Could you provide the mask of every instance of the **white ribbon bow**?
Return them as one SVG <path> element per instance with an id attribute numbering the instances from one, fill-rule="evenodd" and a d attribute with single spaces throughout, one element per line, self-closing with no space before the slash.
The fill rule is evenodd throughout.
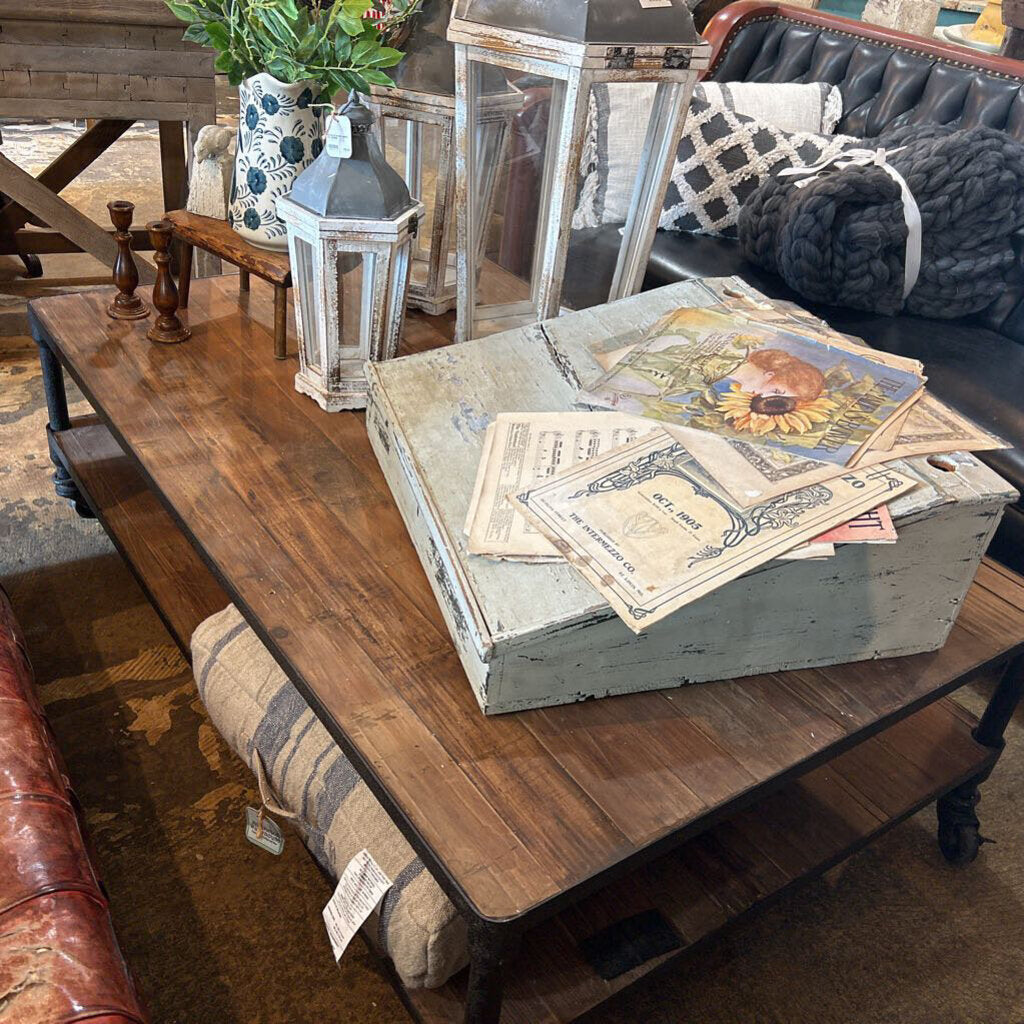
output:
<path id="1" fill-rule="evenodd" d="M 922 227 L 920 210 L 905 180 L 886 160 L 886 156 L 902 151 L 904 146 L 887 152 L 883 147 L 875 150 L 861 149 L 849 149 L 814 165 L 784 169 L 778 173 L 778 177 L 794 177 L 802 179 L 795 183 L 797 188 L 803 187 L 833 167 L 839 170 L 854 166 L 878 166 L 900 187 L 907 233 L 904 274 L 903 301 L 907 298 L 917 282 L 920 271 L 922 256 Z"/>

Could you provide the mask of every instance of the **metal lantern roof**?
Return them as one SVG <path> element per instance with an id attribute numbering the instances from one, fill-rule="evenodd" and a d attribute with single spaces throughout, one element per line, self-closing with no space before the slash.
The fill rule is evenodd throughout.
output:
<path id="1" fill-rule="evenodd" d="M 375 96 L 404 93 L 420 93 L 453 99 L 456 92 L 454 44 L 448 41 L 446 34 L 452 11 L 453 0 L 427 0 L 413 21 L 409 39 L 404 45 L 405 53 L 400 63 L 388 72 L 396 84 L 393 89 L 373 85 L 371 92 Z M 508 84 L 504 77 L 492 68 L 485 72 L 480 88 L 482 93 L 489 95 L 508 93 Z"/>
<path id="2" fill-rule="evenodd" d="M 451 13 L 452 0 L 425 0 L 423 7 L 413 22 L 411 34 L 405 46 L 405 54 L 401 62 L 389 73 L 398 89 L 429 94 L 454 96 L 455 87 L 453 45 L 446 40 L 446 32 Z"/>
<path id="3" fill-rule="evenodd" d="M 666 47 L 691 46 L 700 42 L 686 0 L 456 0 L 453 19 L 484 30 L 541 36 L 584 45 L 631 45 Z"/>
<path id="4" fill-rule="evenodd" d="M 354 95 L 335 116 L 348 118 L 351 124 L 351 155 L 347 157 L 336 155 L 330 145 L 326 145 L 321 153 L 296 179 L 289 199 L 321 217 L 360 220 L 393 220 L 417 205 L 411 197 L 405 180 L 387 163 L 371 131 L 375 116 Z"/>

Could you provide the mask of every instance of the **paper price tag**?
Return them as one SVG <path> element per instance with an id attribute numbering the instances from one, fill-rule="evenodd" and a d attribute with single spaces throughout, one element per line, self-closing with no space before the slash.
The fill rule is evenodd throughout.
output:
<path id="1" fill-rule="evenodd" d="M 256 846 L 274 855 L 278 855 L 283 851 L 284 838 L 280 828 L 277 823 L 265 815 L 261 825 L 258 808 L 246 807 L 246 839 Z"/>
<path id="2" fill-rule="evenodd" d="M 392 884 L 390 880 L 366 848 L 351 860 L 340 878 L 334 893 L 322 912 L 336 961 L 341 958 L 352 938 L 373 911 Z"/>
<path id="3" fill-rule="evenodd" d="M 348 160 L 352 155 L 352 136 L 351 123 L 345 114 L 337 114 L 332 118 L 327 133 L 325 148 L 329 156 Z"/>
<path id="4" fill-rule="evenodd" d="M 672 0 L 639 0 L 640 7 L 647 9 L 672 7 Z"/>

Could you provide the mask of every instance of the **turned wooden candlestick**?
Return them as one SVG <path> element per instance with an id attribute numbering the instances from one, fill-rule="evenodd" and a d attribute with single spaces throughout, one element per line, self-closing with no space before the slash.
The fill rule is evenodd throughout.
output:
<path id="1" fill-rule="evenodd" d="M 133 218 L 134 204 L 124 200 L 113 200 L 106 205 L 115 230 L 114 238 L 119 249 L 113 266 L 112 278 L 119 291 L 107 309 L 109 316 L 121 320 L 134 320 L 149 316 L 149 308 L 135 292 L 139 282 L 138 270 L 131 252 L 131 236 L 129 231 Z"/>
<path id="2" fill-rule="evenodd" d="M 176 313 L 179 302 L 178 292 L 171 274 L 169 249 L 173 232 L 173 225 L 164 219 L 147 224 L 149 239 L 154 248 L 157 273 L 153 293 L 153 305 L 159 314 L 154 324 L 146 334 L 151 341 L 167 344 L 182 342 L 192 335 L 190 329 L 182 324 Z"/>

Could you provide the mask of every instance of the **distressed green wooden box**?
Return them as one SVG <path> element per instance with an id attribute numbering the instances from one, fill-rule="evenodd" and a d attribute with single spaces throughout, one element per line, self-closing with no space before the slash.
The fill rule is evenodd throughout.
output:
<path id="1" fill-rule="evenodd" d="M 496 562 L 467 554 L 463 529 L 486 426 L 501 411 L 570 409 L 579 386 L 601 372 L 588 347 L 594 337 L 640 333 L 672 307 L 710 305 L 718 299 L 702 282 L 683 282 L 604 306 L 464 344 L 367 366 L 369 389 L 367 423 L 370 439 L 431 583 L 480 706 L 486 713 L 498 713 L 622 693 L 780 670 L 922 652 L 942 646 L 1006 504 L 1017 496 L 1012 487 L 971 455 L 956 455 L 956 472 L 943 471 L 918 458 L 899 464 L 922 484 L 890 505 L 900 534 L 896 545 L 843 545 L 831 560 L 775 562 L 724 586 L 635 637 L 600 597 L 567 566 Z"/>

